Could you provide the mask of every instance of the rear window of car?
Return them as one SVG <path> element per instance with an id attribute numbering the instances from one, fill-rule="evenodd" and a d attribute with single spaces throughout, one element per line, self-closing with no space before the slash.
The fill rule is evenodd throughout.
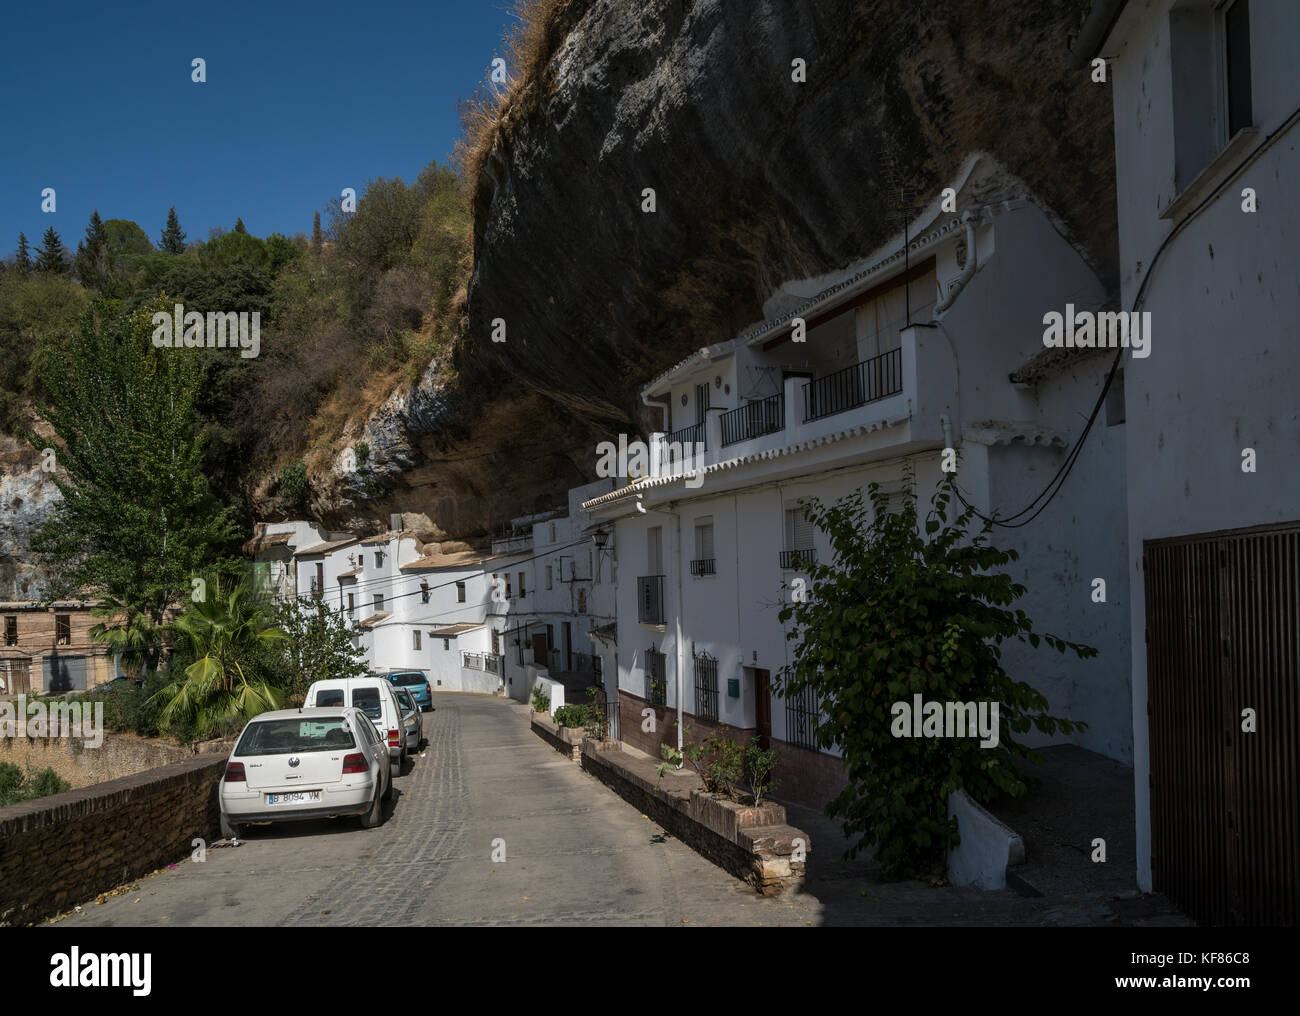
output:
<path id="1" fill-rule="evenodd" d="M 390 674 L 389 678 L 392 683 L 402 686 L 414 686 L 423 685 L 427 680 L 422 673 L 415 672 L 413 673 L 402 673 Z"/>
<path id="2" fill-rule="evenodd" d="M 344 694 L 342 689 L 322 689 L 317 692 L 315 702 L 316 707 L 321 708 L 336 707 L 340 707 L 344 706 Z"/>
<path id="3" fill-rule="evenodd" d="M 235 754 L 242 756 L 271 755 L 339 750 L 355 747 L 356 743 L 343 717 L 319 719 L 299 719 L 295 718 L 252 722 L 245 731 L 236 747 Z"/>
<path id="4" fill-rule="evenodd" d="M 371 719 L 379 719 L 383 716 L 379 688 L 375 686 L 364 686 L 352 689 L 352 705 L 361 710 Z"/>

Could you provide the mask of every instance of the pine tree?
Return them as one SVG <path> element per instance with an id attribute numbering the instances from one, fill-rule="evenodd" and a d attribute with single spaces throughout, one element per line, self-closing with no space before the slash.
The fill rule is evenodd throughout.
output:
<path id="1" fill-rule="evenodd" d="M 161 250 L 173 254 L 180 254 L 184 252 L 186 234 L 181 229 L 174 205 L 173 205 L 169 210 L 164 231 L 161 235 L 159 245 Z"/>
<path id="2" fill-rule="evenodd" d="M 23 274 L 29 274 L 33 269 L 33 264 L 30 253 L 29 243 L 24 233 L 20 232 L 18 236 L 18 245 L 15 262 L 15 268 Z"/>
<path id="3" fill-rule="evenodd" d="M 100 289 L 106 280 L 108 273 L 108 248 L 107 235 L 97 209 L 92 212 L 84 240 L 79 244 L 74 263 L 75 274 L 84 286 Z"/>
<path id="4" fill-rule="evenodd" d="M 234 229 L 235 232 L 246 233 L 247 231 L 241 217 L 240 219 L 238 216 Z"/>
<path id="5" fill-rule="evenodd" d="M 319 211 L 315 212 L 311 240 L 311 252 L 313 256 L 319 258 L 323 245 L 323 240 L 320 215 Z"/>
<path id="6" fill-rule="evenodd" d="M 50 225 L 44 233 L 35 265 L 36 272 L 64 273 L 68 268 L 63 256 L 63 244 L 57 232 Z"/>

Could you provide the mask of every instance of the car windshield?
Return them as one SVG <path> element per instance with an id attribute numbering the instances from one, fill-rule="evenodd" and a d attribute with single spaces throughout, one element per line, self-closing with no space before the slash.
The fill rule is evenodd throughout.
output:
<path id="1" fill-rule="evenodd" d="M 401 686 L 417 686 L 426 683 L 426 678 L 421 673 L 401 673 L 390 675 L 390 681 L 395 684 Z"/>
<path id="2" fill-rule="evenodd" d="M 352 689 L 352 705 L 361 710 L 371 719 L 381 719 L 382 711 L 379 688 L 374 686 L 366 686 Z"/>
<path id="3" fill-rule="evenodd" d="M 273 755 L 338 750 L 355 747 L 355 741 L 343 717 L 310 718 L 293 718 L 251 722 L 245 730 L 234 753 L 240 756 Z"/>

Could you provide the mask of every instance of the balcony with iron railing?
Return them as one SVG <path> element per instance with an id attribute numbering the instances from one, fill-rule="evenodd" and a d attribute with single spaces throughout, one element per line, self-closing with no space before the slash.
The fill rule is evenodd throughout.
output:
<path id="1" fill-rule="evenodd" d="M 637 583 L 638 609 L 638 623 L 660 625 L 667 623 L 664 602 L 664 576 L 660 575 L 638 576 Z"/>
<path id="2" fill-rule="evenodd" d="M 939 328 L 916 324 L 901 330 L 898 347 L 839 368 L 826 359 L 796 370 L 788 366 L 789 351 L 766 353 L 754 350 L 752 369 L 782 372 L 781 391 L 733 408 L 709 407 L 705 421 L 669 434 L 652 434 L 652 471 L 655 476 L 683 476 L 690 487 L 705 483 L 710 465 L 744 456 L 758 457 L 782 447 L 812 442 L 853 429 L 878 457 L 937 447 L 946 440 L 945 427 L 959 432 L 956 362 L 952 346 Z"/>
<path id="3" fill-rule="evenodd" d="M 802 386 L 803 422 L 809 422 L 872 403 L 902 391 L 902 349 L 898 348 L 813 380 Z"/>
<path id="4" fill-rule="evenodd" d="M 708 558 L 706 559 L 695 559 L 690 561 L 690 574 L 695 577 L 708 576 L 716 575 L 716 558 Z"/>
<path id="5" fill-rule="evenodd" d="M 785 425 L 785 401 L 783 392 L 779 392 L 766 398 L 749 402 L 722 415 L 720 423 L 721 429 L 721 443 L 724 447 L 782 430 Z"/>
<path id="6" fill-rule="evenodd" d="M 816 563 L 816 551 L 812 548 L 803 548 L 801 549 L 787 550 L 779 552 L 779 562 L 781 570 L 803 570 Z"/>

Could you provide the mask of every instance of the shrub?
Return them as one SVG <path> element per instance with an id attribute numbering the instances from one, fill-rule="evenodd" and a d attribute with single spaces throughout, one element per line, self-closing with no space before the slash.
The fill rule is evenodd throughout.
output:
<path id="1" fill-rule="evenodd" d="M 587 727 L 588 711 L 586 706 L 567 705 L 556 710 L 553 716 L 554 721 L 560 726 L 574 729 Z"/>
<path id="2" fill-rule="evenodd" d="M 752 737 L 745 749 L 744 756 L 746 782 L 751 792 L 755 806 L 761 805 L 764 795 L 773 791 L 780 785 L 780 780 L 771 779 L 770 775 L 780 761 L 779 753 L 774 749 L 761 747 L 757 737 Z"/>
<path id="3" fill-rule="evenodd" d="M 870 845 L 888 878 L 923 878 L 943 869 L 945 850 L 959 842 L 956 822 L 947 818 L 947 798 L 959 788 L 986 804 L 1001 794 L 1022 795 L 1027 788 L 1016 762 L 1039 757 L 1016 739 L 1033 726 L 1044 734 L 1071 733 L 1084 725 L 1047 714 L 1048 700 L 1028 683 L 1011 679 L 1002 665 L 1002 645 L 1012 640 L 1088 658 L 1097 650 L 1034 630 L 1024 611 L 1010 608 L 1027 590 L 1002 569 L 1018 555 L 989 544 L 990 524 L 973 532 L 974 510 L 968 508 L 950 521 L 950 507 L 957 496 L 948 473 L 931 500 L 932 509 L 920 523 L 910 477 L 900 510 L 875 483 L 869 486 L 870 507 L 864 505 L 860 490 L 827 508 L 814 501 L 805 514 L 829 538 L 833 560 L 808 567 L 812 586 L 806 599 L 784 605 L 778 616 L 783 623 L 794 621 L 787 637 L 795 643 L 794 661 L 777 680 L 779 691 L 788 697 L 811 690 L 821 709 L 815 732 L 819 747 L 839 746 L 849 785 L 827 807 L 828 816 L 842 818 L 844 835 L 857 837 L 847 857 Z M 894 704 L 909 702 L 916 693 L 933 702 L 986 702 L 999 704 L 997 744 L 985 748 L 976 737 L 896 737 Z"/>
<path id="4" fill-rule="evenodd" d="M 548 712 L 550 707 L 550 698 L 545 694 L 540 686 L 533 688 L 532 695 L 532 705 L 535 710 L 539 712 Z"/>
<path id="5" fill-rule="evenodd" d="M 51 768 L 36 770 L 28 767 L 25 771 L 10 763 L 0 763 L 0 806 L 33 800 L 71 790 L 71 784 L 64 780 Z"/>

